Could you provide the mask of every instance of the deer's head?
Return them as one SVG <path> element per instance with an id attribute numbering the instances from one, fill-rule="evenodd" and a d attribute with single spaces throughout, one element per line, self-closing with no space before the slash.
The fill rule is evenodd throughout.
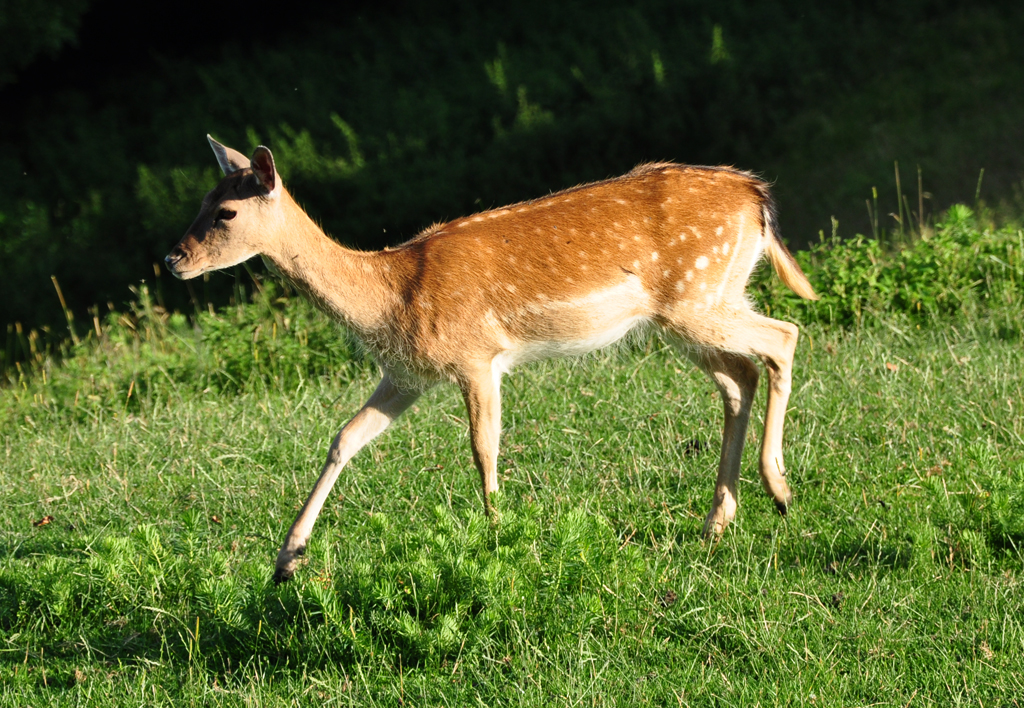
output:
<path id="1" fill-rule="evenodd" d="M 256 148 L 251 159 L 207 136 L 225 177 L 204 198 L 198 215 L 185 235 L 165 259 L 168 268 L 177 278 L 190 279 L 207 272 L 236 265 L 262 252 L 268 230 L 272 228 L 276 219 L 277 205 L 282 189 L 270 150 L 262 145 Z"/>

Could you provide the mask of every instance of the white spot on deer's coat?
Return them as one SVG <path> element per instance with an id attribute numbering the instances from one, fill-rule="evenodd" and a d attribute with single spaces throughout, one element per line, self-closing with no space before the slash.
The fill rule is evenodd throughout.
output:
<path id="1" fill-rule="evenodd" d="M 722 244 L 722 253 L 723 255 L 727 255 L 729 251 L 730 247 L 730 243 L 726 242 Z"/>
<path id="2" fill-rule="evenodd" d="M 682 280 L 678 280 L 676 283 L 675 287 L 678 292 L 683 292 L 685 288 L 685 284 Z"/>
<path id="3" fill-rule="evenodd" d="M 685 275 L 686 282 L 687 281 L 692 281 L 694 275 L 692 270 L 688 270 Z"/>
<path id="4" fill-rule="evenodd" d="M 657 261 L 659 257 L 659 253 L 657 252 L 653 252 L 651 256 L 651 260 L 653 261 Z"/>
<path id="5" fill-rule="evenodd" d="M 721 235 L 723 231 L 723 227 L 722 226 L 718 226 L 715 231 L 715 234 L 719 236 Z"/>
<path id="6" fill-rule="evenodd" d="M 638 260 L 635 260 L 633 263 L 633 267 L 638 270 L 640 265 Z"/>
<path id="7" fill-rule="evenodd" d="M 702 256 L 698 257 L 695 263 L 695 268 L 701 270 L 706 268 L 709 264 L 709 260 L 706 256 Z"/>

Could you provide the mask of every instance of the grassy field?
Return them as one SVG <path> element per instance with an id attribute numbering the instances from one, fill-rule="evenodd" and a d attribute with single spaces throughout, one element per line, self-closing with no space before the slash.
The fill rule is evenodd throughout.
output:
<path id="1" fill-rule="evenodd" d="M 801 257 L 823 299 L 813 309 L 782 294 L 770 277 L 760 276 L 752 291 L 766 310 L 804 322 L 788 419 L 786 454 L 796 503 L 785 519 L 762 494 L 756 473 L 757 419 L 748 437 L 737 520 L 717 543 L 699 535 L 711 497 L 721 431 L 721 404 L 711 384 L 654 336 L 585 359 L 528 366 L 505 379 L 499 524 L 484 519 L 461 397 L 451 386 L 431 391 L 385 435 L 355 458 L 338 481 L 294 581 L 276 588 L 270 579 L 278 545 L 319 470 L 330 439 L 375 387 L 378 372 L 335 326 L 269 282 L 245 305 L 185 316 L 162 311 L 142 285 L 132 311 L 111 315 L 56 363 L 19 339 L 34 364 L 0 391 L 0 706 L 87 705 L 599 705 L 1014 706 L 1024 697 L 1024 438 L 1024 352 L 1020 313 L 1024 299 L 1024 230 L 984 228 L 962 207 L 900 248 L 867 239 L 824 242 Z"/>
<path id="2" fill-rule="evenodd" d="M 453 388 L 438 388 L 351 464 L 335 488 L 295 581 L 277 588 L 269 581 L 277 547 L 318 470 L 330 438 L 376 385 L 374 366 L 343 350 L 317 351 L 317 337 L 333 333 L 293 301 L 274 312 L 282 331 L 248 338 L 251 368 L 242 380 L 221 345 L 217 354 L 179 319 L 148 335 L 118 339 L 112 326 L 103 345 L 2 392 L 2 474 L 0 484 L 0 705 L 1012 705 L 1024 692 L 1024 594 L 1020 588 L 1024 526 L 1024 353 L 1019 342 L 989 337 L 965 324 L 923 328 L 895 317 L 860 331 L 807 327 L 800 346 L 786 447 L 797 502 L 788 518 L 778 517 L 756 480 L 757 422 L 748 439 L 738 520 L 717 544 L 699 537 L 710 499 L 720 436 L 720 403 L 709 382 L 654 338 L 587 359 L 528 367 L 506 379 L 500 524 L 492 529 L 482 514 L 461 399 Z M 306 370 L 277 360 L 303 343 L 324 361 Z M 249 314 L 240 310 L 218 316 L 232 330 Z"/>

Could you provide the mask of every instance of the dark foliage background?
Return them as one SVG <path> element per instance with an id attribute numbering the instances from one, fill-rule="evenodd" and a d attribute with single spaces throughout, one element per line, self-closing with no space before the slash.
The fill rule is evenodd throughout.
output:
<path id="1" fill-rule="evenodd" d="M 643 161 L 664 159 L 750 168 L 775 182 L 784 234 L 793 246 L 816 241 L 835 215 L 844 234 L 870 231 L 864 201 L 877 186 L 881 215 L 898 212 L 893 164 L 899 161 L 911 219 L 975 197 L 980 169 L 986 170 L 981 196 L 994 204 L 1020 198 L 1024 139 L 1024 3 L 941 0 L 870 2 L 640 0 L 636 2 L 524 2 L 489 6 L 468 2 L 303 3 L 292 8 L 257 0 L 242 7 L 192 2 L 137 4 L 82 0 L 32 4 L 9 0 L 0 5 L 0 280 L 0 322 L 54 327 L 64 320 L 50 276 L 55 274 L 80 322 L 93 304 L 121 306 L 134 282 L 159 277 L 154 267 L 189 225 L 202 195 L 218 178 L 205 133 L 246 152 L 259 143 L 270 145 L 291 191 L 336 239 L 364 249 L 403 241 L 431 222 L 620 173 Z M 196 287 L 194 297 L 224 302 L 237 291 L 228 274 Z M 191 307 L 184 283 L 159 282 L 158 292 L 169 309 Z M 916 196 L 918 166 L 928 195 Z"/>

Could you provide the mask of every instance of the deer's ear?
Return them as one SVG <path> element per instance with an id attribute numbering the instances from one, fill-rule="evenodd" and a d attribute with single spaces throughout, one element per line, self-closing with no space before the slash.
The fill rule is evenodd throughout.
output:
<path id="1" fill-rule="evenodd" d="M 225 175 L 227 175 L 244 168 L 249 165 L 249 161 L 242 153 L 221 144 L 209 135 L 206 136 L 214 152 L 219 165 Z"/>
<path id="2" fill-rule="evenodd" d="M 268 193 L 273 194 L 278 184 L 278 178 L 272 154 L 270 150 L 263 146 L 258 146 L 255 150 L 250 164 L 253 172 L 260 184 Z"/>

